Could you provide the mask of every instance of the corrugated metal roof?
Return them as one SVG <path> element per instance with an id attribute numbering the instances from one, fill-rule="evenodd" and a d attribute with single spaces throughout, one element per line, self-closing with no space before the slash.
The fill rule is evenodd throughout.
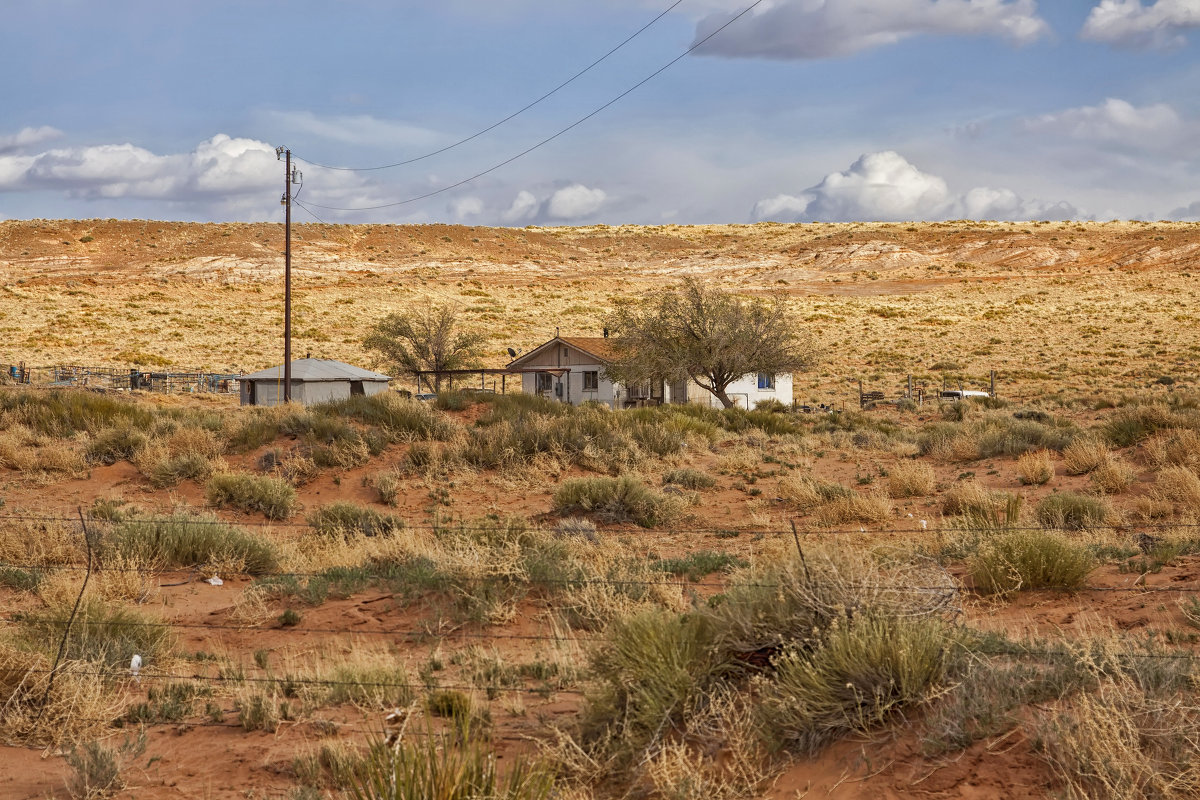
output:
<path id="1" fill-rule="evenodd" d="M 390 380 L 389 376 L 351 365 L 340 361 L 308 358 L 293 360 L 291 364 L 291 377 L 293 381 L 315 382 L 353 380 L 382 381 Z M 284 369 L 282 365 L 239 376 L 237 380 L 266 380 L 275 381 L 282 380 Z"/>

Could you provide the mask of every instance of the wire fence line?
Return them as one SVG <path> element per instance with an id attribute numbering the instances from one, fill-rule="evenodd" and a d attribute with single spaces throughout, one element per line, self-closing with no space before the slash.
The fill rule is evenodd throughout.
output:
<path id="1" fill-rule="evenodd" d="M 57 670 L 57 674 L 127 680 L 134 683 L 150 681 L 199 682 L 227 685 L 256 684 L 326 687 L 343 687 L 420 690 L 432 692 L 441 691 L 456 691 L 471 692 L 490 689 L 499 692 L 510 692 L 542 695 L 559 693 L 581 695 L 586 694 L 586 690 L 552 686 L 533 687 L 523 686 L 506 686 L 495 683 L 459 683 L 451 684 L 419 683 L 395 681 L 343 680 L 283 676 L 209 675 L 174 673 L 156 673 L 152 671 L 142 670 L 135 676 L 127 669 L 98 670 L 94 669 L 73 669 L 68 667 Z M 53 673 L 52 669 L 28 668 L 19 671 L 28 675 L 45 675 Z"/>
<path id="2" fill-rule="evenodd" d="M 815 536 L 830 534 L 886 534 L 956 532 L 1038 531 L 1055 530 L 1051 525 L 1005 525 L 1001 527 L 954 524 L 942 528 L 933 527 L 933 522 L 946 522 L 945 517 L 927 521 L 927 527 L 868 527 L 862 524 L 856 529 L 844 528 L 819 528 L 796 524 L 800 534 Z M 131 524 L 180 524 L 266 530 L 285 529 L 316 530 L 311 522 L 245 522 L 160 515 L 114 520 L 101 517 L 89 517 L 89 522 L 112 525 Z M 685 534 L 736 535 L 791 535 L 792 527 L 698 527 L 643 528 L 637 527 L 597 527 L 596 533 L 648 536 L 667 536 Z M 502 529 L 506 523 L 503 519 L 490 523 L 479 521 L 414 522 L 393 516 L 390 521 L 400 530 L 406 529 L 427 531 L 492 532 Z M 1078 528 L 1061 529 L 1070 531 L 1081 530 L 1137 532 L 1147 530 L 1199 530 L 1200 522 L 1140 522 L 1120 524 L 1095 523 Z M 53 522 L 78 524 L 78 518 L 71 516 L 0 513 L 0 523 L 7 521 Z M 535 521 L 529 521 L 529 529 L 539 529 Z M 347 525 L 346 529 L 352 531 L 359 526 Z"/>
<path id="3" fill-rule="evenodd" d="M 723 581 L 692 580 L 685 577 L 663 580 L 642 580 L 599 578 L 558 578 L 538 577 L 525 579 L 519 576 L 499 573 L 493 575 L 453 576 L 448 580 L 458 588 L 470 583 L 489 584 L 500 582 L 523 583 L 533 586 L 544 584 L 557 586 L 580 587 L 592 585 L 627 586 L 667 586 L 685 588 L 730 588 L 730 583 Z M 1152 586 L 1144 583 L 1145 576 L 1152 573 L 1137 573 L 1135 580 L 1144 582 L 1128 586 L 1087 586 L 1051 585 L 1018 587 L 1000 593 L 1019 592 L 1053 592 L 1078 593 L 1121 592 L 1142 593 L 1165 592 L 1200 593 L 1200 581 L 1195 587 L 1181 586 Z M 875 584 L 850 581 L 838 581 L 837 585 L 847 588 L 868 589 L 901 593 L 939 591 L 952 591 L 969 594 L 984 594 L 983 590 L 970 586 L 949 583 L 932 585 Z M 266 578 L 315 578 L 337 581 L 340 576 L 338 570 L 352 571 L 356 567 L 334 567 L 324 572 L 276 572 L 236 573 L 260 580 Z M 149 567 L 96 567 L 97 572 L 109 571 L 159 576 L 188 573 L 196 576 L 196 582 L 204 582 L 203 572 L 195 568 L 160 571 Z M 43 562 L 0 562 L 0 569 L 41 570 L 86 570 L 84 565 Z M 775 589 L 788 588 L 785 584 L 738 581 L 737 587 Z M 385 572 L 363 575 L 363 581 L 388 580 L 390 576 Z"/>

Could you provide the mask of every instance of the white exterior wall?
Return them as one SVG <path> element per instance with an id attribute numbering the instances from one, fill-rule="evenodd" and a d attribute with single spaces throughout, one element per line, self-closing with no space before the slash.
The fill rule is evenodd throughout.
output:
<path id="1" fill-rule="evenodd" d="M 603 375 L 603 365 L 575 365 L 564 369 L 568 371 L 561 375 L 552 375 L 552 386 L 561 382 L 563 387 L 560 397 L 553 388 L 548 392 L 541 392 L 542 396 L 555 400 L 568 401 L 573 405 L 579 405 L 585 402 L 595 401 L 612 407 L 614 396 L 614 384 Z M 537 394 L 537 373 L 526 372 L 522 374 L 522 393 Z M 598 388 L 593 391 L 583 391 L 585 372 L 598 372 Z"/>
<path id="2" fill-rule="evenodd" d="M 310 382 L 293 380 L 291 394 L 293 402 L 309 405 L 346 399 L 351 396 L 351 381 L 314 381 Z M 283 400 L 282 383 L 278 381 L 260 380 L 254 382 L 255 406 L 273 406 L 282 404 Z M 389 384 L 383 381 L 363 381 L 363 395 L 370 396 L 387 391 Z M 250 401 L 250 381 L 243 381 L 241 388 L 241 403 L 246 406 Z"/>
<path id="3" fill-rule="evenodd" d="M 753 410 L 756 404 L 763 400 L 775 399 L 789 407 L 793 402 L 793 377 L 791 373 L 775 373 L 775 389 L 758 389 L 758 374 L 750 374 L 736 380 L 728 386 L 726 392 L 737 407 Z M 722 404 L 714 395 L 693 382 L 688 384 L 688 402 L 695 402 L 715 408 L 721 408 Z"/>

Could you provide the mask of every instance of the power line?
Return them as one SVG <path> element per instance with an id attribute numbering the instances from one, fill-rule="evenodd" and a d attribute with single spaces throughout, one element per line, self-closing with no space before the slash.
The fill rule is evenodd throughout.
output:
<path id="1" fill-rule="evenodd" d="M 674 3 L 616 46 L 584 68 L 540 97 L 493 124 L 473 134 L 453 143 L 419 156 L 396 162 L 372 167 L 350 167 L 321 164 L 299 156 L 295 157 L 312 166 L 329 170 L 346 171 L 374 171 L 407 165 L 441 154 L 473 140 L 493 130 L 539 104 L 570 84 L 604 61 L 648 29 L 677 7 L 684 0 L 676 0 Z"/>
<path id="2" fill-rule="evenodd" d="M 400 201 L 362 207 L 338 207 L 309 203 L 316 208 L 338 211 L 368 211 L 405 205 L 432 197 L 457 188 L 489 174 L 519 159 L 551 142 L 602 112 L 665 71 L 724 30 L 765 0 L 753 0 L 755 1 L 708 35 L 693 44 L 682 53 L 652 73 L 591 112 L 553 134 L 511 157 L 460 181 L 429 192 Z"/>

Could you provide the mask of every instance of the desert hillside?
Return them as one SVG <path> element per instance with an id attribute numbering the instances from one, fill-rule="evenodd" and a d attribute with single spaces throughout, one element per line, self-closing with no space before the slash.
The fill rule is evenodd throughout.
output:
<path id="1" fill-rule="evenodd" d="M 1009 396 L 1072 389 L 1129 388 L 1194 379 L 1189 364 L 1198 350 L 1189 334 L 1195 295 L 1191 272 L 1200 251 L 1200 226 L 1184 223 L 1000 223 L 963 221 L 937 223 L 538 228 L 303 224 L 293 227 L 296 352 L 363 363 L 370 360 L 358 345 L 367 326 L 387 313 L 433 302 L 458 304 L 467 322 L 491 332 L 491 365 L 506 362 L 505 348 L 537 345 L 560 327 L 564 334 L 595 334 L 612 298 L 633 296 L 691 274 L 746 292 L 779 294 L 797 308 L 827 346 L 821 368 L 796 380 L 797 399 L 820 401 L 848 397 L 860 378 L 871 388 L 894 392 L 912 373 L 920 380 L 982 382 L 994 368 Z M 1 361 L 114 367 L 133 365 L 226 371 L 258 369 L 281 361 L 283 230 L 279 224 L 192 224 L 114 220 L 50 221 L 0 222 Z"/>

